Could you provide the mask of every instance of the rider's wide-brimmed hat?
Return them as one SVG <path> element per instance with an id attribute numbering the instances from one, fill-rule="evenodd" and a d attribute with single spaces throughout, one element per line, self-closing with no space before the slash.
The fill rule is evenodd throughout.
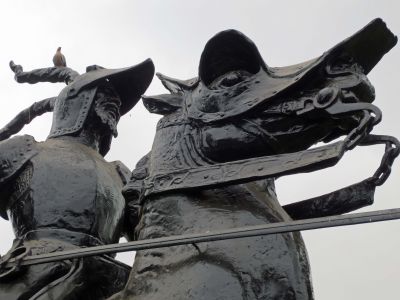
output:
<path id="1" fill-rule="evenodd" d="M 96 65 L 88 67 L 86 73 L 78 76 L 66 87 L 61 92 L 57 98 L 54 108 L 52 128 L 49 137 L 55 137 L 63 135 L 69 135 L 79 131 L 85 122 L 92 104 L 98 87 L 104 84 L 110 84 L 119 96 L 121 101 L 120 114 L 123 115 L 130 111 L 140 99 L 142 95 L 150 84 L 154 75 L 154 65 L 150 58 L 141 63 L 131 67 L 116 69 L 107 69 Z"/>
<path id="2" fill-rule="evenodd" d="M 120 110 L 121 115 L 126 114 L 140 99 L 151 82 L 154 75 L 154 65 L 151 59 L 147 59 L 141 63 L 130 67 L 115 69 L 107 69 L 96 65 L 88 66 L 85 73 L 76 77 L 72 83 L 65 88 L 67 97 L 74 97 L 81 91 L 101 84 L 105 80 L 109 81 L 119 96 L 122 104 Z"/>

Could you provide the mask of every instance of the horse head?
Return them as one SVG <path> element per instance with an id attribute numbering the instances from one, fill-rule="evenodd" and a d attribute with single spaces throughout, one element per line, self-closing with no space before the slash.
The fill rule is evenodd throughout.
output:
<path id="1" fill-rule="evenodd" d="M 319 142 L 327 142 L 344 135 L 348 135 L 356 129 L 368 131 L 380 120 L 380 110 L 371 104 L 375 97 L 374 89 L 367 77 L 368 73 L 387 51 L 396 44 L 396 39 L 381 20 L 375 20 L 359 32 L 335 46 L 320 57 L 297 65 L 279 68 L 273 68 L 266 65 L 254 43 L 243 34 L 235 30 L 228 30 L 219 33 L 209 40 L 201 56 L 198 77 L 188 80 L 177 80 L 158 73 L 159 78 L 171 94 L 144 97 L 143 102 L 150 112 L 164 115 L 157 125 L 157 133 L 152 150 L 152 168 L 162 172 L 178 168 L 192 168 L 196 166 L 299 151 L 304 150 Z"/>
<path id="2" fill-rule="evenodd" d="M 380 119 L 380 110 L 371 104 L 375 97 L 374 90 L 366 75 L 385 53 L 396 43 L 396 39 L 381 20 L 375 20 L 353 36 L 334 47 L 318 58 L 291 67 L 271 68 L 265 64 L 255 44 L 240 32 L 233 30 L 223 31 L 209 40 L 201 56 L 198 77 L 188 80 L 179 80 L 157 74 L 170 94 L 144 97 L 143 102 L 149 111 L 163 116 L 159 121 L 151 153 L 139 162 L 124 190 L 133 217 L 137 219 L 136 236 L 140 239 L 195 233 L 290 220 L 292 215 L 279 202 L 274 190 L 273 177 L 287 172 L 286 165 L 298 166 L 314 157 L 324 156 L 332 145 L 306 150 L 317 142 L 328 142 L 346 134 L 344 141 L 334 143 L 349 149 L 363 139 Z M 128 283 L 129 294 L 141 298 L 173 298 L 182 295 L 186 298 L 199 299 L 313 299 L 307 253 L 299 232 L 266 236 L 139 251 L 135 259 L 133 280 Z M 308 217 L 312 211 L 343 213 L 342 206 L 317 200 L 304 205 L 304 200 L 289 211 Z M 361 193 L 339 190 L 337 196 Z"/>

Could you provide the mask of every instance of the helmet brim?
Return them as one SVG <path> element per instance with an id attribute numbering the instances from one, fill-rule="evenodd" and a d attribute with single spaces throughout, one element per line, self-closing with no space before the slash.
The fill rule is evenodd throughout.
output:
<path id="1" fill-rule="evenodd" d="M 122 116 L 132 109 L 140 99 L 150 84 L 154 75 L 155 70 L 154 65 L 151 59 L 147 59 L 141 63 L 131 67 L 116 69 L 108 69 L 98 68 L 81 75 L 76 78 L 73 83 L 68 86 L 68 98 L 75 96 L 81 91 L 92 87 L 100 85 L 102 81 L 109 81 L 120 97 L 121 103 L 120 112 Z"/>

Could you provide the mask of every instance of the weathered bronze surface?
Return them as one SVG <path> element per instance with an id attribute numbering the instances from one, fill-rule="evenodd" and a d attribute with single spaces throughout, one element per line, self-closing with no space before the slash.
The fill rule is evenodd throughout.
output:
<path id="1" fill-rule="evenodd" d="M 93 65 L 82 75 L 67 67 L 53 67 L 24 72 L 22 66 L 9 63 L 19 83 L 64 82 L 68 84 L 58 96 L 34 104 L 19 114 L 0 131 L 0 215 L 12 222 L 16 237 L 13 247 L 0 261 L 0 299 L 133 299 L 137 300 L 160 299 L 267 299 L 314 299 L 306 248 L 299 232 L 284 228 L 276 234 L 226 240 L 205 239 L 200 243 L 178 243 L 166 248 L 156 247 L 138 252 L 132 269 L 114 260 L 111 254 L 30 265 L 18 264 L 24 257 L 114 243 L 124 234 L 129 240 L 144 240 L 174 236 L 191 237 L 239 228 L 277 223 L 288 224 L 308 224 L 306 219 L 343 214 L 373 203 L 375 187 L 383 184 L 399 151 L 399 142 L 394 137 L 371 135 L 371 131 L 381 120 L 381 111 L 373 103 L 376 92 L 366 76 L 378 62 L 398 41 L 382 20 L 376 19 L 361 30 L 315 59 L 294 66 L 275 68 L 267 66 L 253 42 L 236 30 L 222 31 L 208 41 L 201 56 L 198 77 L 187 80 L 180 80 L 157 74 L 170 94 L 142 97 L 148 111 L 161 115 L 151 152 L 138 162 L 132 173 L 120 162 L 109 163 L 102 158 L 109 150 L 112 136 L 116 136 L 118 119 L 135 105 L 150 83 L 155 70 L 150 60 L 129 68 L 112 70 Z M 385 144 L 386 148 L 380 166 L 374 175 L 356 184 L 322 196 L 281 206 L 275 193 L 274 182 L 276 177 L 302 172 L 310 172 L 335 165 L 347 151 L 359 145 Z M 36 116 L 53 111 L 53 123 L 48 140 L 38 143 L 30 136 L 11 137 Z M 344 135 L 343 141 L 310 149 L 316 142 L 328 143 Z"/>
<path id="2" fill-rule="evenodd" d="M 319 58 L 294 66 L 282 68 L 271 68 L 266 65 L 253 42 L 239 32 L 232 30 L 220 32 L 208 42 L 201 56 L 198 77 L 188 80 L 180 80 L 158 75 L 170 94 L 144 97 L 144 104 L 150 112 L 163 115 L 159 123 L 151 152 L 139 162 L 130 182 L 124 189 L 126 198 L 138 208 L 139 222 L 135 230 L 138 240 L 206 232 L 292 220 L 290 215 L 298 219 L 346 212 L 372 203 L 375 185 L 372 179 L 337 192 L 286 207 L 287 211 L 279 204 L 274 187 L 274 177 L 302 171 L 312 171 L 335 164 L 346 151 L 361 143 L 380 120 L 380 110 L 371 103 L 375 98 L 374 90 L 366 76 L 383 55 L 393 47 L 397 40 L 381 20 L 375 20 L 353 36 L 334 47 Z M 138 251 L 126 289 L 109 299 L 313 299 L 307 252 L 299 232 L 280 234 Z M 307 151 L 310 146 L 318 142 L 327 142 L 344 135 L 345 139 L 337 144 Z M 359 194 L 352 201 L 345 200 Z"/>
<path id="3" fill-rule="evenodd" d="M 11 62 L 10 66 L 18 82 L 66 81 L 69 83 L 56 98 L 45 99 L 22 112 L 1 130 L 0 155 L 1 167 L 0 172 L 1 216 L 11 221 L 16 237 L 12 248 L 0 261 L 1 266 L 13 258 L 21 259 L 25 256 L 106 244 L 116 243 L 123 234 L 129 238 L 130 227 L 126 203 L 121 191 L 131 172 L 120 162 L 108 162 L 102 157 L 108 152 L 112 137 L 117 135 L 117 124 L 121 115 L 125 114 L 135 105 L 150 83 L 154 73 L 154 67 L 150 59 L 140 64 L 129 68 L 112 70 L 94 66 L 88 68 L 85 74 L 79 75 L 70 68 L 55 67 L 23 72 L 22 67 Z M 24 267 L 0 268 L 0 299 L 104 299 L 123 288 L 131 268 L 115 260 L 112 254 L 84 259 L 76 259 Z M 47 111 L 53 111 L 53 122 L 50 134 L 46 141 L 38 143 L 30 136 L 17 136 L 10 139 L 5 139 L 17 132 L 34 117 Z"/>

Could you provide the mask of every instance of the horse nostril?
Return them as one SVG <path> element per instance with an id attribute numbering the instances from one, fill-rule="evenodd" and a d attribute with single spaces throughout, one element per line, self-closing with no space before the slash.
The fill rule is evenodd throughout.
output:
<path id="1" fill-rule="evenodd" d="M 361 102 L 357 99 L 359 98 L 351 91 L 343 91 L 343 97 L 342 102 L 345 103 L 354 103 Z"/>

